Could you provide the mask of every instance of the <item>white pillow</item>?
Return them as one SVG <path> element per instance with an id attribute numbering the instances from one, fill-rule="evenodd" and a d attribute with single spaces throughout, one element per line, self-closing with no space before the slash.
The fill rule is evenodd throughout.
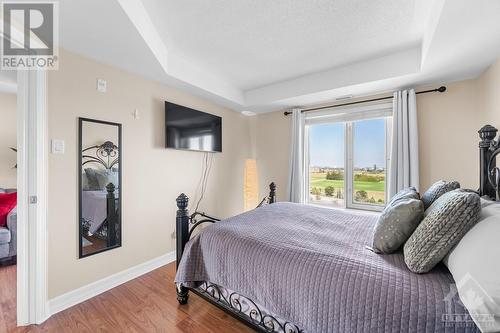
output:
<path id="1" fill-rule="evenodd" d="M 492 201 L 492 200 L 484 196 L 480 198 L 481 206 L 481 208 L 484 208 L 492 204 L 498 203 L 496 201 Z"/>
<path id="2" fill-rule="evenodd" d="M 462 238 L 455 248 L 450 251 L 443 261 L 454 277 L 460 299 L 469 312 L 473 320 L 482 332 L 500 332 L 500 204 L 494 203 L 482 206 L 480 221 Z"/>

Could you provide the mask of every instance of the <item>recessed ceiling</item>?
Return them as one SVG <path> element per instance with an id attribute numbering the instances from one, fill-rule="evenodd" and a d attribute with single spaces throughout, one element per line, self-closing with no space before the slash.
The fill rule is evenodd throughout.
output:
<path id="1" fill-rule="evenodd" d="M 310 0 L 306 1 L 286 0 L 267 1 L 261 0 L 205 0 L 189 1 L 167 0 L 66 0 L 61 3 L 61 46 L 70 50 L 211 99 L 216 102 L 239 111 L 265 112 L 291 106 L 319 103 L 344 95 L 366 95 L 420 84 L 462 79 L 476 76 L 500 56 L 500 1 L 474 0 Z"/>
<path id="2" fill-rule="evenodd" d="M 375 1 L 358 0 L 278 1 L 254 1 L 214 0 L 196 1 L 161 0 L 144 0 L 144 4 L 154 25 L 170 51 L 202 66 L 213 69 L 241 90 L 249 90 L 292 78 L 387 54 L 416 45 L 421 41 L 425 29 L 415 21 L 415 0 L 397 0 Z"/>

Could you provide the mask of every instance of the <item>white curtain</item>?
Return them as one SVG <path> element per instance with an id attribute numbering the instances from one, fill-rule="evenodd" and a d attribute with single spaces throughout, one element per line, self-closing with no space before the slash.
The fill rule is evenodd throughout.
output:
<path id="1" fill-rule="evenodd" d="M 304 150 L 304 116 L 300 109 L 292 109 L 291 146 L 289 168 L 289 178 L 288 189 L 289 201 L 299 203 L 305 203 L 305 195 Z"/>
<path id="2" fill-rule="evenodd" d="M 390 159 L 389 180 L 389 197 L 391 197 L 400 190 L 406 187 L 413 186 L 419 189 L 419 158 L 418 135 L 416 100 L 415 89 L 395 92 L 393 100 L 393 117 L 392 140 Z"/>

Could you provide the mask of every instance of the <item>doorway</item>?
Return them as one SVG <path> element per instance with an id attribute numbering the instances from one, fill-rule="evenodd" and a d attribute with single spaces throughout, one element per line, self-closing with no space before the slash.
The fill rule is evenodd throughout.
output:
<path id="1" fill-rule="evenodd" d="M 0 224 L 0 233 L 4 234 L 3 241 L 0 239 L 0 278 L 0 296 L 6 309 L 2 308 L 3 322 L 11 327 L 42 323 L 48 316 L 47 305 L 46 239 L 47 235 L 46 218 L 47 211 L 46 200 L 47 141 L 46 116 L 46 71 L 1 71 L 0 76 L 0 85 L 4 91 L 0 93 L 0 105 L 3 129 L 0 151 L 0 195 L 4 200 L 15 193 L 14 207 L 6 207 L 7 212 Z"/>
<path id="2" fill-rule="evenodd" d="M 43 70 L 18 70 L 17 75 L 17 186 L 17 302 L 17 326 L 41 323 L 46 320 L 49 314 L 47 304 L 47 159 L 48 148 L 47 129 L 47 72 Z"/>
<path id="3" fill-rule="evenodd" d="M 16 263 L 17 259 L 17 71 L 0 70 L 0 77 L 0 308 L 3 318 L 0 324 L 0 331 L 6 331 L 16 324 L 16 311 L 17 267 Z"/>

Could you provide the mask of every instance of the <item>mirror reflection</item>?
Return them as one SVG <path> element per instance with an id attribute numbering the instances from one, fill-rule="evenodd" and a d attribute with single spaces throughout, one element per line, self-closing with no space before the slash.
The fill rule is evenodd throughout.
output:
<path id="1" fill-rule="evenodd" d="M 121 124 L 113 123 L 90 119 L 79 118 L 80 137 L 79 163 L 80 171 L 79 192 L 80 198 L 79 231 L 80 241 L 80 258 L 110 249 L 121 246 Z"/>

